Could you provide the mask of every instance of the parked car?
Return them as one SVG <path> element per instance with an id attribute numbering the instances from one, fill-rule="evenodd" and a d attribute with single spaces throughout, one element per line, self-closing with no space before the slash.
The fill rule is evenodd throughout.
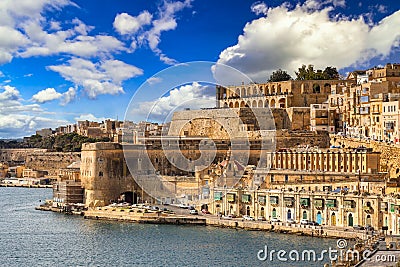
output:
<path id="1" fill-rule="evenodd" d="M 355 230 L 363 230 L 366 229 L 362 226 L 358 225 L 354 225 L 353 228 Z"/>
<path id="2" fill-rule="evenodd" d="M 301 219 L 300 224 L 304 225 L 308 225 L 309 222 L 308 219 Z"/>
<path id="3" fill-rule="evenodd" d="M 320 224 L 314 221 L 309 221 L 308 225 L 316 226 L 320 226 L 318 225 Z"/>
<path id="4" fill-rule="evenodd" d="M 195 209 L 190 209 L 189 213 L 192 215 L 198 215 L 198 211 Z"/>
<path id="5" fill-rule="evenodd" d="M 252 221 L 254 221 L 254 218 L 248 215 L 244 215 L 242 218 L 245 220 Z"/>
<path id="6" fill-rule="evenodd" d="M 273 222 L 279 222 L 281 221 L 277 218 L 272 218 L 271 220 L 271 224 Z"/>
<path id="7" fill-rule="evenodd" d="M 293 219 L 289 219 L 288 218 L 287 223 L 292 224 L 296 224 L 296 221 Z"/>
<path id="8" fill-rule="evenodd" d="M 205 214 L 210 214 L 210 212 L 208 210 L 204 209 L 202 209 L 202 213 Z"/>
<path id="9" fill-rule="evenodd" d="M 182 202 L 179 206 L 179 208 L 188 209 L 188 205 L 187 205 L 183 203 Z"/>
<path id="10" fill-rule="evenodd" d="M 262 216 L 260 216 L 256 219 L 259 221 L 266 221 L 266 218 Z"/>

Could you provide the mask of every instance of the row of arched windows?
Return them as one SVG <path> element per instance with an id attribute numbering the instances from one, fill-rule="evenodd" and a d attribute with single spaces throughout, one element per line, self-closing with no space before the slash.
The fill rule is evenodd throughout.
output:
<path id="1" fill-rule="evenodd" d="M 271 99 L 270 102 L 267 98 L 265 101 L 261 100 L 246 101 L 242 100 L 243 101 L 237 100 L 239 101 L 225 102 L 223 107 L 228 108 L 226 107 L 233 108 L 246 107 L 259 108 L 263 107 L 280 108 L 286 108 L 286 102 L 285 98 L 282 98 L 277 101 L 275 99 Z"/>

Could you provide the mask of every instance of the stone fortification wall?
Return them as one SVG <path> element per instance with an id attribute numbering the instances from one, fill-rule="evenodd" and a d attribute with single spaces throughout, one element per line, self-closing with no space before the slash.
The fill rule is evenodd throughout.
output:
<path id="1" fill-rule="evenodd" d="M 86 143 L 82 145 L 82 155 L 80 168 L 81 174 L 82 187 L 85 189 L 84 201 L 85 205 L 90 207 L 106 205 L 113 201 L 116 201 L 120 195 L 125 192 L 131 192 L 135 191 L 135 187 L 133 179 L 129 172 L 125 162 L 123 150 L 121 145 L 117 143 L 104 143 Z"/>
<path id="2" fill-rule="evenodd" d="M 329 135 L 326 131 L 320 132 L 298 131 L 277 130 L 276 133 L 276 149 L 285 148 L 290 148 L 300 146 L 308 146 L 310 147 L 317 146 L 321 148 L 325 148 L 329 147 L 330 141 Z"/>
<path id="3" fill-rule="evenodd" d="M 264 129 L 273 129 L 274 126 L 272 118 L 272 114 L 268 109 L 260 108 L 227 108 L 225 109 L 186 110 L 184 111 L 175 112 L 172 119 L 169 130 L 168 135 L 173 136 L 208 136 L 209 138 L 218 139 L 244 138 L 248 136 L 248 132 L 257 131 L 259 128 Z"/>
<path id="4" fill-rule="evenodd" d="M 80 153 L 76 152 L 49 152 L 45 149 L 0 149 L 0 161 L 8 162 L 12 165 L 20 164 L 21 165 L 25 163 L 25 167 L 30 169 L 43 171 L 47 171 L 49 176 L 57 176 L 59 168 L 65 168 L 72 163 L 80 160 Z"/>
<path id="5" fill-rule="evenodd" d="M 80 160 L 80 152 L 34 152 L 26 154 L 25 163 L 25 167 L 35 170 L 47 171 L 49 175 L 54 176 L 58 174 L 59 169 L 65 168 L 72 163 Z"/>
<path id="6" fill-rule="evenodd" d="M 39 153 L 39 152 L 43 153 L 47 151 L 46 149 L 26 148 L 28 149 L 0 149 L 0 161 L 4 162 L 15 163 L 20 162 L 24 162 L 28 154 L 29 155 L 35 153 Z"/>

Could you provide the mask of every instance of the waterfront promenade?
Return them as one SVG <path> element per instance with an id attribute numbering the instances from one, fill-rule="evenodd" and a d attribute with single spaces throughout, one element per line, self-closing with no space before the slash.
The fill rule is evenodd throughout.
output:
<path id="1" fill-rule="evenodd" d="M 370 232 L 354 230 L 353 228 L 349 227 L 312 226 L 310 225 L 292 224 L 284 222 L 250 221 L 243 220 L 242 218 L 224 219 L 214 215 L 201 215 L 166 214 L 159 212 L 147 212 L 143 213 L 140 209 L 128 208 L 102 207 L 103 208 L 90 209 L 84 212 L 83 216 L 87 219 L 106 220 L 122 221 L 144 223 L 175 224 L 203 225 L 239 229 L 266 231 L 289 234 L 313 236 L 311 237 L 358 239 L 364 240 L 370 236 Z"/>
<path id="2" fill-rule="evenodd" d="M 0 187 L 16 187 L 33 188 L 51 188 L 54 186 L 52 185 L 44 185 L 38 184 L 34 185 L 26 184 L 10 184 L 0 183 Z"/>

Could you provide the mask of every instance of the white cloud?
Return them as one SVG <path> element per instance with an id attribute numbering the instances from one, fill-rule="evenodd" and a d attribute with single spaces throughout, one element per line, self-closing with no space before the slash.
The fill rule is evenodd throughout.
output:
<path id="1" fill-rule="evenodd" d="M 84 120 L 99 122 L 105 121 L 108 118 L 102 117 L 97 117 L 94 115 L 90 113 L 86 114 L 82 114 L 78 117 L 73 118 L 77 121 L 86 121 Z"/>
<path id="2" fill-rule="evenodd" d="M 158 77 L 151 77 L 146 80 L 150 85 L 152 85 L 162 82 L 162 78 Z"/>
<path id="3" fill-rule="evenodd" d="M 151 24 L 152 16 L 147 10 L 145 10 L 135 17 L 130 15 L 126 13 L 117 14 L 113 23 L 113 25 L 117 32 L 121 34 L 121 35 L 130 34 L 134 34 L 141 28 L 145 25 Z"/>
<path id="4" fill-rule="evenodd" d="M 113 52 L 122 51 L 126 50 L 123 43 L 114 37 L 105 35 L 87 36 L 88 32 L 93 28 L 86 25 L 78 19 L 74 19 L 73 22 L 74 28 L 67 30 L 62 30 L 50 33 L 46 32 L 38 22 L 34 21 L 24 24 L 24 28 L 28 37 L 32 42 L 29 46 L 18 54 L 20 57 L 45 56 L 56 54 L 64 53 L 77 56 L 88 57 L 104 55 L 109 55 Z"/>
<path id="5" fill-rule="evenodd" d="M 19 91 L 14 87 L 6 85 L 0 88 L 0 138 L 17 138 L 33 134 L 36 129 L 47 128 L 52 128 L 68 123 L 64 120 L 45 117 L 48 113 L 37 104 L 29 104 L 27 105 L 23 104 L 24 99 L 22 99 Z"/>
<path id="6" fill-rule="evenodd" d="M 62 94 L 57 92 L 54 88 L 48 88 L 38 92 L 38 93 L 32 96 L 32 100 L 39 103 L 43 103 L 59 99 L 62 97 Z"/>
<path id="7" fill-rule="evenodd" d="M 264 15 L 266 14 L 268 9 L 266 4 L 263 2 L 257 2 L 253 3 L 251 7 L 251 11 L 253 12 L 257 15 L 264 14 Z"/>
<path id="8" fill-rule="evenodd" d="M 44 103 L 59 99 L 60 100 L 60 104 L 64 106 L 65 105 L 71 102 L 75 99 L 77 90 L 75 88 L 71 87 L 66 92 L 62 93 L 57 92 L 54 88 L 48 88 L 41 91 L 32 96 L 32 100 L 38 103 Z"/>
<path id="9" fill-rule="evenodd" d="M 388 55 L 394 46 L 399 46 L 400 32 L 400 10 L 385 18 L 371 28 L 361 17 L 357 19 L 350 19 L 343 16 L 329 17 L 332 6 L 325 7 L 321 10 L 310 10 L 310 3 L 316 1 L 308 1 L 307 5 L 290 8 L 285 5 L 268 9 L 266 16 L 252 21 L 244 27 L 243 34 L 239 36 L 237 44 L 227 48 L 221 52 L 218 62 L 237 68 L 257 81 L 265 81 L 273 71 L 279 68 L 286 69 L 292 74 L 303 64 L 313 64 L 317 68 L 324 68 L 328 66 L 335 66 L 341 68 L 366 62 L 375 56 L 384 57 Z M 336 4 L 344 5 L 344 2 L 336 1 Z"/>
<path id="10" fill-rule="evenodd" d="M 144 38 L 148 43 L 150 48 L 159 56 L 160 60 L 167 64 L 173 65 L 177 62 L 164 54 L 158 46 L 161 41 L 161 36 L 162 32 L 173 30 L 177 27 L 177 22 L 175 17 L 176 13 L 180 11 L 185 8 L 190 7 L 192 0 L 185 0 L 182 2 L 178 1 L 174 2 L 170 2 L 164 1 L 163 7 L 160 7 L 160 17 L 152 22 L 152 27 L 149 31 L 144 34 Z"/>
<path id="11" fill-rule="evenodd" d="M 44 22 L 47 20 L 42 16 L 42 12 L 49 10 L 56 10 L 68 5 L 77 5 L 67 0 L 52 0 L 24 1 L 4 0 L 0 2 L 0 64 L 2 64 L 10 62 L 14 56 L 18 54 L 19 51 L 23 50 L 27 47 L 32 44 L 27 35 L 25 35 L 24 25 L 35 21 L 40 22 Z"/>
<path id="12" fill-rule="evenodd" d="M 154 101 L 141 102 L 138 108 L 132 112 L 141 115 L 142 114 L 144 121 L 148 116 L 150 120 L 155 120 L 164 121 L 172 112 L 186 108 L 197 109 L 209 107 L 215 107 L 215 87 L 213 86 L 202 85 L 196 82 L 181 86 L 170 91 L 168 96 L 164 96 Z"/>
<path id="13" fill-rule="evenodd" d="M 71 102 L 75 99 L 77 91 L 75 88 L 71 87 L 70 87 L 67 92 L 63 93 L 62 95 L 62 99 L 60 103 L 61 105 L 65 105 Z"/>
<path id="14" fill-rule="evenodd" d="M 111 94 L 113 95 L 123 93 L 122 82 L 133 77 L 144 74 L 142 70 L 134 66 L 130 65 L 118 60 L 105 60 L 95 63 L 88 60 L 77 58 L 72 58 L 67 64 L 61 65 L 48 66 L 49 69 L 58 73 L 67 80 L 72 82 L 77 86 L 83 87 L 84 90 L 90 98 L 95 98 L 101 94 Z"/>

